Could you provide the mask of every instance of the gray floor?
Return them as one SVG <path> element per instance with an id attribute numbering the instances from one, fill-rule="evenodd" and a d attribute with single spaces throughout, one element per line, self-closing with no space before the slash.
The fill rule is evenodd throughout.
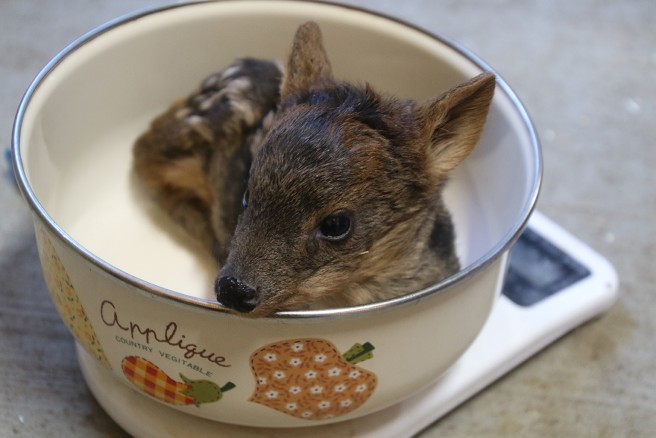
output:
<path id="1" fill-rule="evenodd" d="M 528 108 L 542 138 L 546 171 L 539 209 L 609 258 L 618 270 L 621 282 L 619 301 L 608 314 L 574 331 L 424 432 L 423 436 L 632 436 L 652 436 L 656 427 L 656 265 L 655 219 L 656 215 L 656 79 L 656 4 L 653 0 L 612 2 L 600 0 L 561 1 L 509 0 L 373 1 L 346 2 L 382 11 L 454 38 L 488 61 L 512 86 Z M 73 353 L 73 343 L 51 305 L 40 273 L 28 209 L 12 185 L 5 161 L 0 161 L 0 300 L 0 436 L 122 436 L 120 428 L 100 409 L 82 382 Z M 59 50 L 78 35 L 120 14 L 162 2 L 145 0 L 67 0 L 51 2 L 0 0 L 0 147 L 9 146 L 12 121 L 21 96 L 34 75 Z"/>

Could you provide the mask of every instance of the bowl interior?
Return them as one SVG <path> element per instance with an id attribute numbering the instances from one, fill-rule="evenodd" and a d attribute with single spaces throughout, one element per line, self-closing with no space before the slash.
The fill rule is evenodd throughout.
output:
<path id="1" fill-rule="evenodd" d="M 26 180 L 26 190 L 40 213 L 73 239 L 90 257 L 156 286 L 200 298 L 210 299 L 215 268 L 137 189 L 131 171 L 131 150 L 133 142 L 154 116 L 164 110 L 174 99 L 187 95 L 206 76 L 225 67 L 236 58 L 247 56 L 284 60 L 296 27 L 309 18 L 319 22 L 337 78 L 369 82 L 377 89 L 407 98 L 429 98 L 485 69 L 479 62 L 468 58 L 451 45 L 396 21 L 351 9 L 316 3 L 282 2 L 227 2 L 174 7 L 107 26 L 102 32 L 83 38 L 50 64 L 25 100 L 18 126 L 19 167 Z M 516 233 L 532 207 L 539 178 L 538 154 L 533 133 L 512 94 L 502 83 L 496 94 L 483 138 L 473 155 L 455 172 L 444 195 L 455 220 L 458 253 L 464 268 L 492 255 Z"/>

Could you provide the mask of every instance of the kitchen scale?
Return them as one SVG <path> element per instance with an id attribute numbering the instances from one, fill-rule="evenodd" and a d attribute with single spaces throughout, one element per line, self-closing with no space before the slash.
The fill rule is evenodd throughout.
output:
<path id="1" fill-rule="evenodd" d="M 616 300 L 618 280 L 615 270 L 608 261 L 540 213 L 536 211 L 530 218 L 528 226 L 512 250 L 510 266 L 503 291 L 481 333 L 465 353 L 440 380 L 403 402 L 375 413 L 352 420 L 328 425 L 289 429 L 252 428 L 221 423 L 185 414 L 157 402 L 118 382 L 117 378 L 78 347 L 78 358 L 85 378 L 96 399 L 118 424 L 135 437 L 223 437 L 246 436 L 314 438 L 341 436 L 376 437 L 409 437 L 418 433 L 518 365 L 577 326 L 610 308 Z"/>

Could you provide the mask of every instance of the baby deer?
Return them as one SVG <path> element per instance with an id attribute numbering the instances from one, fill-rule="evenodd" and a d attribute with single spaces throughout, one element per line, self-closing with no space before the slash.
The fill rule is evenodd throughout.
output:
<path id="1" fill-rule="evenodd" d="M 441 197 L 450 172 L 468 156 L 479 140 L 494 92 L 496 76 L 486 72 L 427 101 L 404 100 L 381 94 L 366 85 L 356 85 L 334 79 L 318 25 L 310 21 L 297 30 L 284 74 L 274 62 L 246 59 L 205 80 L 199 91 L 177 103 L 156 120 L 135 145 L 135 171 L 161 206 L 196 239 L 210 249 L 221 266 L 215 285 L 218 300 L 226 307 L 250 316 L 266 316 L 282 310 L 313 309 L 363 304 L 398 296 L 425 287 L 458 271 L 459 264 L 454 247 L 454 233 L 450 215 Z"/>

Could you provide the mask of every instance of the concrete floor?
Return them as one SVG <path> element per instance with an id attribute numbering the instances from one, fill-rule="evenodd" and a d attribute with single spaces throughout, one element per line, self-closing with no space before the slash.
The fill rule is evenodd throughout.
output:
<path id="1" fill-rule="evenodd" d="M 656 431 L 656 264 L 656 171 L 656 80 L 656 3 L 651 0 L 608 2 L 603 0 L 553 1 L 527 0 L 412 0 L 404 1 L 346 1 L 390 14 L 458 40 L 491 64 L 513 87 L 530 112 L 544 143 L 545 179 L 538 208 L 610 259 L 620 274 L 620 300 L 608 314 L 577 329 L 426 430 L 421 436 L 533 436 L 648 437 Z M 12 184 L 5 161 L 0 162 L 0 298 L 0 436 L 122 436 L 123 432 L 98 406 L 82 382 L 73 352 L 73 343 L 50 303 L 39 269 L 29 211 Z M 55 2 L 0 0 L 0 147 L 9 146 L 12 120 L 22 94 L 38 70 L 58 51 L 80 34 L 125 12 L 165 2 L 149 0 L 66 0 Z"/>

